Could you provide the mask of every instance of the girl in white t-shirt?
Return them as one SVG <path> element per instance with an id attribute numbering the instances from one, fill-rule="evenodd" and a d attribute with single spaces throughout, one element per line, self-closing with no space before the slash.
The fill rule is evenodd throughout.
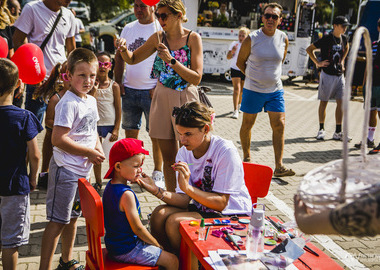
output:
<path id="1" fill-rule="evenodd" d="M 242 98 L 242 90 L 244 86 L 245 75 L 243 74 L 237 66 L 236 63 L 241 46 L 241 45 L 245 38 L 249 35 L 250 31 L 247 27 L 241 27 L 239 31 L 238 41 L 233 41 L 230 46 L 227 55 L 227 59 L 231 60 L 230 62 L 232 85 L 233 83 L 233 104 L 234 110 L 232 118 L 237 119 L 239 114 L 239 110 Z"/>
<path id="2" fill-rule="evenodd" d="M 97 101 L 97 105 L 99 116 L 99 120 L 97 126 L 100 141 L 110 133 L 111 135 L 109 140 L 112 142 L 116 141 L 118 138 L 121 120 L 121 103 L 120 88 L 118 84 L 108 77 L 108 75 L 112 66 L 110 53 L 106 52 L 101 52 L 97 54 L 99 65 L 97 76 L 97 82 L 98 84 L 93 93 Z M 94 164 L 94 172 L 96 181 L 93 185 L 96 191 L 100 192 L 102 185 L 101 164 L 98 165 Z"/>
<path id="3" fill-rule="evenodd" d="M 176 192 L 170 192 L 157 187 L 152 179 L 146 178 L 139 180 L 138 184 L 167 204 L 158 206 L 151 215 L 151 233 L 165 247 L 171 246 L 168 250 L 179 250 L 181 238 L 179 231 L 179 223 L 184 220 L 206 218 L 214 218 L 231 215 L 249 215 L 252 207 L 251 199 L 244 181 L 243 165 L 237 150 L 232 142 L 210 134 L 215 114 L 212 110 L 198 102 L 185 103 L 181 108 L 175 107 L 173 113 L 177 130 L 180 136 L 180 141 L 183 146 L 179 150 L 176 157 L 176 162 L 172 166 L 176 173 L 177 183 Z M 193 200 L 193 204 L 189 203 Z"/>

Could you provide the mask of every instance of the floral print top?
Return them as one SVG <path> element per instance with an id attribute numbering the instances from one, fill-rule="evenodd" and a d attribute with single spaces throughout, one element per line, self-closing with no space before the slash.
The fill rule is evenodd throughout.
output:
<path id="1" fill-rule="evenodd" d="M 177 91 L 183 91 L 190 84 L 186 81 L 179 75 L 167 63 L 163 61 L 160 57 L 156 56 L 154 62 L 152 70 L 150 77 L 153 78 L 158 79 L 160 83 L 169 88 L 173 89 Z M 173 51 L 169 49 L 171 56 L 175 58 L 179 62 L 183 64 L 184 66 L 189 67 L 191 58 L 191 51 L 187 44 L 178 50 Z M 191 31 L 189 34 L 190 35 Z"/>

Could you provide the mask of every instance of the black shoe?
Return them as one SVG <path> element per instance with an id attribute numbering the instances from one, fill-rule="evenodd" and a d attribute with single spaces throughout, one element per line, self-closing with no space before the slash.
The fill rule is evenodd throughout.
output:
<path id="1" fill-rule="evenodd" d="M 378 154 L 380 151 L 380 142 L 379 145 L 375 148 L 368 152 L 370 153 L 367 154 Z"/>
<path id="2" fill-rule="evenodd" d="M 375 148 L 375 144 L 374 141 L 375 140 L 371 141 L 367 138 L 367 148 Z M 354 147 L 358 149 L 362 148 L 361 147 L 361 142 L 354 145 Z"/>
<path id="3" fill-rule="evenodd" d="M 48 173 L 40 173 L 38 177 L 38 181 L 37 186 L 39 189 L 45 189 L 46 191 L 48 184 Z"/>

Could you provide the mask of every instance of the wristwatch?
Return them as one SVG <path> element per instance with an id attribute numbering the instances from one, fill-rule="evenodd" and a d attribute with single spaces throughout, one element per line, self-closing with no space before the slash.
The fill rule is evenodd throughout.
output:
<path id="1" fill-rule="evenodd" d="M 174 58 L 173 57 L 170 61 L 170 64 L 168 65 L 172 66 L 176 64 L 177 60 Z"/>

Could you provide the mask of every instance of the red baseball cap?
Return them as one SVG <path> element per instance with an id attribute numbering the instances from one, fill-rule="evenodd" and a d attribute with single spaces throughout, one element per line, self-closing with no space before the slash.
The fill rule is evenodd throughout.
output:
<path id="1" fill-rule="evenodd" d="M 137 139 L 131 138 L 126 138 L 118 141 L 113 145 L 110 151 L 109 158 L 109 169 L 104 177 L 106 179 L 111 178 L 113 177 L 114 167 L 117 162 L 121 162 L 137 154 L 144 153 L 142 154 L 149 155 L 148 151 L 144 149 L 143 141 Z"/>

